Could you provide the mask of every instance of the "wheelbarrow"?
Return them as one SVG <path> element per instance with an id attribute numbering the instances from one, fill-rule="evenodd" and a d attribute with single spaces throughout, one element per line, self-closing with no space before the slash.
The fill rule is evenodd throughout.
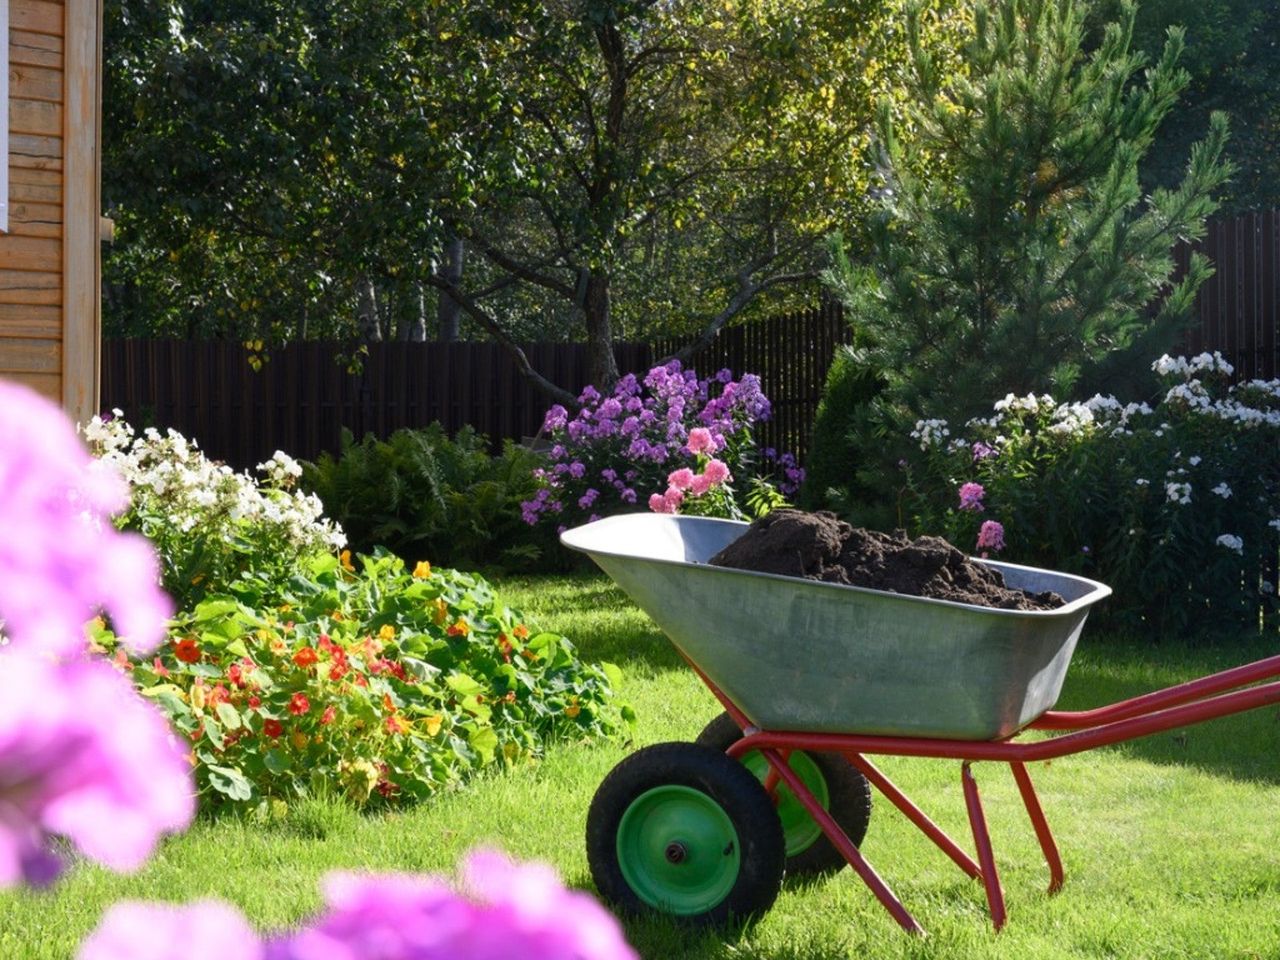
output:
<path id="1" fill-rule="evenodd" d="M 658 912 L 701 925 L 760 915 L 776 900 L 784 874 L 826 874 L 850 866 L 904 930 L 922 934 L 922 928 L 861 853 L 874 788 L 972 878 L 982 881 L 994 927 L 1005 925 L 1006 908 L 973 765 L 980 761 L 1008 762 L 1048 867 L 1050 894 L 1063 886 L 1063 865 L 1026 765 L 1280 702 L 1280 682 L 1248 686 L 1280 675 L 1280 655 L 1114 704 L 1080 712 L 1053 711 L 1090 606 L 1110 595 L 1109 587 L 1076 575 L 986 560 L 1013 588 L 1059 593 L 1066 603 L 1051 611 L 1011 611 L 713 566 L 706 561 L 746 531 L 742 521 L 637 513 L 601 520 L 562 533 L 563 544 L 589 555 L 660 627 L 725 709 L 692 743 L 663 743 L 643 748 L 620 762 L 601 783 L 589 808 L 586 837 L 590 868 L 600 893 L 628 913 Z M 952 839 L 867 758 L 873 754 L 956 759 L 977 859 Z M 1018 742 L 1016 736 L 1026 730 L 1060 731 L 1060 735 Z"/>

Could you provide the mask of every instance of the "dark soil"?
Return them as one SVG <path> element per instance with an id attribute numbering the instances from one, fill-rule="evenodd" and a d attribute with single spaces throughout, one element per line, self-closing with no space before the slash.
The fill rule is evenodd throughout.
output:
<path id="1" fill-rule="evenodd" d="M 903 531 L 887 534 L 854 527 L 828 512 L 809 513 L 792 509 L 779 509 L 752 523 L 745 534 L 710 559 L 710 564 L 1004 609 L 1025 610 L 1052 610 L 1064 604 L 1063 597 L 1051 592 L 1034 594 L 1007 586 L 1001 573 L 972 559 L 940 537 L 924 536 L 911 540 Z"/>

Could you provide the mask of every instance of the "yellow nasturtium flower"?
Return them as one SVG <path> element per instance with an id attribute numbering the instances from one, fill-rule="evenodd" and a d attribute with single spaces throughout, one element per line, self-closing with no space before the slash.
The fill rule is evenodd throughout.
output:
<path id="1" fill-rule="evenodd" d="M 378 634 L 379 638 L 385 641 L 390 641 L 394 640 L 396 631 L 394 627 L 389 624 L 385 624 L 380 629 Z"/>
<path id="2" fill-rule="evenodd" d="M 438 734 L 442 725 L 443 717 L 438 714 L 427 718 L 424 721 L 428 735 L 433 737 Z"/>
<path id="3" fill-rule="evenodd" d="M 417 563 L 413 571 L 413 577 L 423 579 L 431 577 L 431 566 L 428 561 L 422 560 Z"/>

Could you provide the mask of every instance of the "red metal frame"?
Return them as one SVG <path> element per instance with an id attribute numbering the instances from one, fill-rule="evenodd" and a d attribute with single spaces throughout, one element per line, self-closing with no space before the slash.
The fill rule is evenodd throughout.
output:
<path id="1" fill-rule="evenodd" d="M 865 775 L 868 781 L 968 875 L 983 882 L 994 928 L 1001 929 L 1007 916 L 986 820 L 971 764 L 981 761 L 1008 762 L 1050 872 L 1049 894 L 1058 892 L 1065 876 L 1058 851 L 1025 764 L 1054 758 L 1280 702 L 1280 681 L 1239 689 L 1280 675 L 1280 656 L 1274 656 L 1193 681 L 1095 709 L 1077 712 L 1046 712 L 1027 729 L 1077 731 L 1031 742 L 950 740 L 894 736 L 766 731 L 759 728 L 690 660 L 691 666 L 745 734 L 726 751 L 734 758 L 758 749 L 773 769 L 765 785 L 772 793 L 779 781 L 785 783 L 894 919 L 910 933 L 924 933 L 921 927 L 786 762 L 791 750 L 838 752 Z M 870 754 L 960 759 L 962 788 L 977 854 L 976 862 L 865 757 Z"/>

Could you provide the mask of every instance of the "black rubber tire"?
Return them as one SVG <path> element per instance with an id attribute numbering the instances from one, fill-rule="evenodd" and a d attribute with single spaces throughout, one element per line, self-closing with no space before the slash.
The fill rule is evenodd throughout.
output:
<path id="1" fill-rule="evenodd" d="M 691 743 L 669 742 L 645 747 L 618 763 L 597 789 L 588 812 L 586 834 L 588 860 L 595 884 L 601 895 L 628 915 L 661 914 L 691 926 L 709 926 L 743 922 L 768 911 L 780 891 L 784 871 L 785 849 L 782 829 L 770 797 L 748 770 L 719 751 Z M 731 890 L 709 910 L 695 914 L 670 912 L 643 900 L 624 877 L 619 861 L 618 834 L 624 816 L 633 803 L 649 791 L 666 785 L 692 788 L 708 796 L 731 821 L 739 843 L 739 868 Z"/>
<path id="2" fill-rule="evenodd" d="M 826 782 L 829 797 L 828 810 L 856 847 L 860 847 L 868 829 L 872 806 L 871 787 L 865 776 L 838 753 L 808 752 L 808 756 L 820 770 Z M 819 876 L 836 873 L 848 865 L 846 859 L 823 833 L 809 847 L 785 859 L 787 876 Z M 706 726 L 696 739 L 698 744 L 723 752 L 743 736 L 741 730 L 727 713 L 721 713 Z"/>

